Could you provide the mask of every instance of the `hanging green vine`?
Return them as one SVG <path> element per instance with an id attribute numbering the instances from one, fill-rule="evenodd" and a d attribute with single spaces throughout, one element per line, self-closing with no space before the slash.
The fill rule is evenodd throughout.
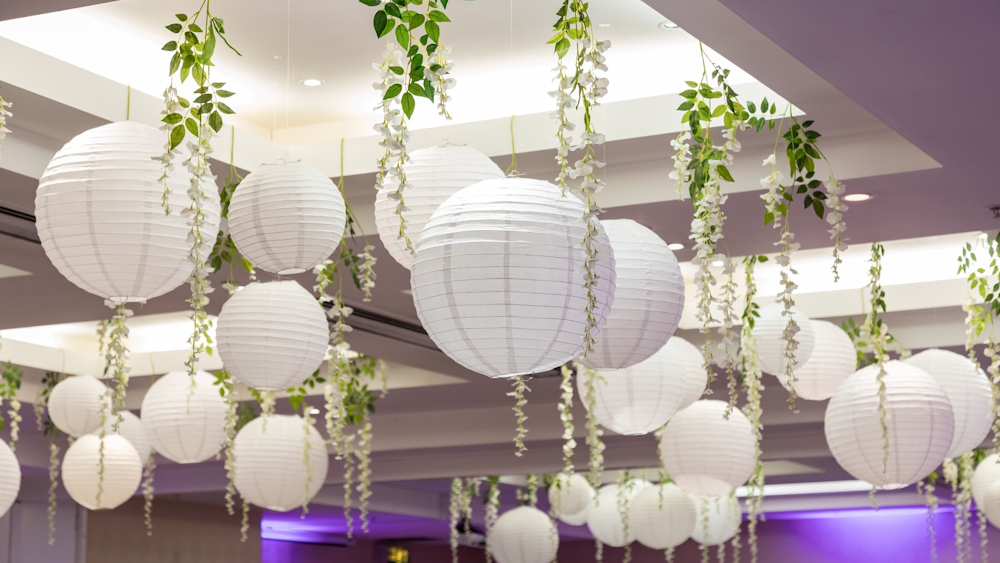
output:
<path id="1" fill-rule="evenodd" d="M 156 466 L 154 456 L 151 454 L 144 462 L 141 486 L 144 502 L 144 521 L 147 531 L 147 536 L 153 536 L 153 521 L 152 517 L 153 511 L 153 503 L 155 494 L 154 485 L 154 474 Z"/>
<path id="2" fill-rule="evenodd" d="M 524 440 L 528 431 L 524 425 L 528 418 L 524 412 L 524 408 L 527 404 L 526 393 L 531 391 L 527 386 L 525 376 L 518 376 L 513 378 L 513 383 L 514 391 L 506 394 L 515 399 L 515 404 L 512 410 L 514 411 L 516 416 L 517 430 L 514 440 L 516 448 L 515 456 L 522 457 L 527 450 Z"/>
<path id="3" fill-rule="evenodd" d="M 116 432 L 122 419 L 120 413 L 125 407 L 125 397 L 131 369 L 127 366 L 128 352 L 125 341 L 129 333 L 127 326 L 127 318 L 132 316 L 133 312 L 125 307 L 125 303 L 117 303 L 107 300 L 105 304 L 116 311 L 110 322 L 109 328 L 106 361 L 106 370 L 111 372 L 114 385 L 110 407 L 113 420 L 112 427 Z"/>
<path id="4" fill-rule="evenodd" d="M 22 420 L 20 413 L 21 404 L 16 395 L 20 389 L 23 374 L 19 368 L 8 361 L 3 367 L 0 379 L 0 402 L 6 400 L 9 406 L 7 413 L 10 423 L 10 444 L 11 450 L 16 452 L 16 446 L 19 436 L 20 423 Z M 5 426 L 1 417 L 0 419 L 0 430 Z"/>
<path id="5" fill-rule="evenodd" d="M 500 496 L 499 483 L 500 479 L 499 476 L 491 476 L 487 478 L 487 489 L 484 501 L 485 505 L 485 528 L 486 542 L 485 549 L 486 563 L 492 563 L 491 538 L 491 533 L 499 515 Z"/>
<path id="6" fill-rule="evenodd" d="M 761 519 L 761 510 L 764 494 L 765 477 L 762 459 L 762 440 L 763 436 L 761 390 L 762 370 L 760 366 L 756 337 L 754 331 L 756 320 L 759 316 L 759 308 L 755 301 L 757 290 L 755 275 L 755 264 L 768 261 L 766 256 L 749 256 L 744 259 L 746 303 L 742 316 L 741 344 L 743 383 L 747 398 L 745 413 L 752 426 L 754 438 L 754 470 L 747 485 L 748 539 L 752 563 L 757 563 L 759 555 L 757 532 L 757 527 Z"/>
<path id="7" fill-rule="evenodd" d="M 46 372 L 41 381 L 41 386 L 34 401 L 37 426 L 49 440 L 48 448 L 49 452 L 48 469 L 49 484 L 47 497 L 48 545 L 54 545 L 55 541 L 57 505 L 57 494 L 60 480 L 59 469 L 61 461 L 58 439 L 61 433 L 48 416 L 47 407 L 52 390 L 64 378 L 63 374 L 56 372 Z"/>
<path id="8" fill-rule="evenodd" d="M 879 311 L 886 312 L 885 293 L 881 285 L 882 260 L 885 252 L 884 246 L 879 243 L 872 243 L 869 271 L 870 281 L 868 287 L 870 297 L 869 310 L 864 325 L 861 330 L 863 334 L 867 335 L 873 356 L 874 364 L 878 366 L 878 372 L 876 378 L 878 389 L 878 410 L 883 442 L 883 458 L 882 462 L 883 472 L 887 471 L 890 449 L 890 440 L 887 419 L 886 406 L 885 364 L 888 360 L 887 346 L 888 342 L 888 328 L 879 315 Z"/>
<path id="9" fill-rule="evenodd" d="M 574 362 L 574 368 L 579 377 L 584 377 L 584 392 L 581 398 L 587 406 L 587 434 L 586 443 L 589 449 L 588 478 L 594 489 L 600 486 L 602 479 L 602 473 L 604 460 L 603 453 L 605 446 L 601 438 L 603 433 L 595 415 L 597 408 L 597 394 L 596 389 L 601 377 L 598 371 L 584 366 L 578 362 Z"/>
<path id="10" fill-rule="evenodd" d="M 563 426 L 563 449 L 564 471 L 567 476 L 574 473 L 573 454 L 577 444 L 574 438 L 575 429 L 572 412 L 574 392 L 573 379 L 573 372 L 568 364 L 561 367 L 561 381 L 560 385 L 561 401 L 558 408 Z"/>
<path id="11" fill-rule="evenodd" d="M 251 282 L 257 280 L 254 265 L 240 253 L 233 240 L 231 234 L 220 227 L 207 262 L 214 272 L 218 272 L 222 267 L 224 263 L 229 265 L 229 274 L 223 287 L 232 295 L 238 288 L 234 278 L 234 270 L 237 263 L 250 275 Z M 243 179 L 235 165 L 235 127 L 231 126 L 230 154 L 229 171 L 220 194 L 221 212 L 221 218 L 227 222 L 232 198 L 237 188 Z"/>

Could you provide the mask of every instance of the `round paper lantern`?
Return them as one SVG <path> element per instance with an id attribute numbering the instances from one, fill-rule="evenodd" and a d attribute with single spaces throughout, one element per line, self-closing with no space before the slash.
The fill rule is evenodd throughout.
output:
<path id="1" fill-rule="evenodd" d="M 118 431 L 115 432 L 114 427 L 115 417 L 109 413 L 105 420 L 104 431 L 106 436 L 114 434 L 118 434 L 125 438 L 135 449 L 144 465 L 152 454 L 152 446 L 140 419 L 135 415 L 129 411 L 123 411 L 120 412 L 122 419 L 118 426 Z M 93 435 L 100 436 L 101 429 L 92 432 Z"/>
<path id="2" fill-rule="evenodd" d="M 603 544 L 615 547 L 623 547 L 627 544 L 635 541 L 635 530 L 630 527 L 626 538 L 625 526 L 619 504 L 621 494 L 625 495 L 624 503 L 626 512 L 632 499 L 643 490 L 653 486 L 650 482 L 643 480 L 631 480 L 624 485 L 625 490 L 621 492 L 621 487 L 617 484 L 612 484 L 601 487 L 594 503 L 589 509 L 587 522 L 588 528 L 594 537 Z"/>
<path id="3" fill-rule="evenodd" d="M 794 370 L 796 381 L 794 386 L 797 396 L 802 399 L 819 401 L 829 399 L 841 382 L 857 370 L 857 358 L 854 345 L 849 336 L 839 327 L 827 321 L 814 320 L 809 322 L 813 328 L 815 344 L 808 360 Z M 790 390 L 785 373 L 781 371 L 774 373 L 784 387 Z"/>
<path id="4" fill-rule="evenodd" d="M 314 427 L 299 416 L 289 415 L 271 415 L 254 419 L 241 429 L 234 441 L 235 473 L 234 483 L 241 496 L 253 504 L 269 510 L 285 512 L 298 508 L 313 498 L 323 486 L 328 470 L 328 454 L 323 439 Z M 304 460 L 308 454 L 308 470 Z M 307 480 L 309 493 L 306 498 Z M 308 453 L 305 448 L 308 441 Z"/>
<path id="5" fill-rule="evenodd" d="M 885 363 L 886 422 L 890 439 L 887 471 L 883 472 L 883 434 L 878 413 L 878 365 L 871 365 L 856 372 L 840 385 L 828 404 L 825 416 L 825 433 L 830 450 L 840 466 L 857 479 L 885 488 L 900 488 L 924 478 L 942 463 L 952 442 L 954 423 L 952 409 L 945 391 L 931 376 L 917 367 L 896 360 Z"/>
<path id="6" fill-rule="evenodd" d="M 773 303 L 759 309 L 760 317 L 756 320 L 754 333 L 757 338 L 759 356 L 761 367 L 765 372 L 775 375 L 784 373 L 786 361 L 784 356 L 786 343 L 783 336 L 787 323 L 787 318 L 784 314 L 784 306 L 780 303 Z M 799 332 L 794 336 L 798 346 L 795 352 L 796 364 L 793 368 L 797 369 L 807 362 L 814 348 L 815 338 L 814 330 L 810 319 L 793 307 L 791 313 L 799 327 Z"/>
<path id="7" fill-rule="evenodd" d="M 70 496 L 79 504 L 91 510 L 107 510 L 116 508 L 133 496 L 140 484 L 143 465 L 134 447 L 123 436 L 111 434 L 102 439 L 94 435 L 88 435 L 78 438 L 68 449 L 63 460 L 62 473 L 63 483 Z M 100 478 L 101 442 L 103 441 L 103 482 Z"/>
<path id="8" fill-rule="evenodd" d="M 154 449 L 168 459 L 181 464 L 198 463 L 209 459 L 217 453 L 225 440 L 225 421 L 227 410 L 226 402 L 214 384 L 215 378 L 207 372 L 198 371 L 192 376 L 184 372 L 171 372 L 156 380 L 147 392 L 141 405 L 141 422 Z M 192 391 L 191 380 L 193 376 L 195 385 Z"/>
<path id="9" fill-rule="evenodd" d="M 20 489 L 22 477 L 19 463 L 14 453 L 5 441 L 0 441 L 0 517 L 5 516 L 17 497 Z"/>
<path id="10" fill-rule="evenodd" d="M 251 283 L 231 297 L 224 305 L 218 319 L 216 335 L 219 353 L 224 365 L 235 378 L 256 389 L 282 391 L 300 384 L 320 366 L 327 350 L 330 334 L 327 317 L 321 305 L 297 281 L 277 281 L 265 283 Z"/>
<path id="11" fill-rule="evenodd" d="M 977 507 L 981 509 L 985 514 L 989 523 L 995 527 L 1000 527 L 1000 483 L 994 482 L 986 489 L 982 503 L 977 502 Z"/>
<path id="12" fill-rule="evenodd" d="M 665 242 L 654 232 L 631 219 L 602 221 L 614 253 L 616 277 L 615 299 L 605 325 L 587 357 L 579 359 L 584 365 L 596 369 L 620 369 L 635 365 L 656 354 L 673 334 L 679 324 L 684 304 L 684 278 L 676 258 Z"/>
<path id="13" fill-rule="evenodd" d="M 708 546 L 714 546 L 722 544 L 733 538 L 739 531 L 742 518 L 741 508 L 737 499 L 731 496 L 710 498 L 695 498 L 696 520 L 691 536 L 697 543 Z"/>
<path id="14" fill-rule="evenodd" d="M 459 191 L 481 181 L 504 178 L 504 173 L 491 159 L 474 149 L 463 145 L 447 145 L 432 148 L 416 150 L 409 154 L 410 161 L 404 166 L 408 185 L 404 190 L 406 230 L 406 236 L 415 244 L 431 216 L 445 200 Z M 414 260 L 414 254 L 406 248 L 405 240 L 399 236 L 400 219 L 396 212 L 398 201 L 389 196 L 397 191 L 398 182 L 390 180 L 376 193 L 375 208 L 375 223 L 382 243 L 396 262 L 410 270 Z"/>
<path id="15" fill-rule="evenodd" d="M 548 490 L 548 498 L 554 514 L 565 523 L 572 525 L 581 525 L 586 522 L 589 509 L 595 497 L 596 493 L 586 478 L 579 474 L 568 475 L 559 473 L 554 484 Z"/>
<path id="16" fill-rule="evenodd" d="M 685 541 L 691 536 L 696 520 L 696 512 L 695 503 L 691 497 L 674 484 L 668 483 L 641 490 L 631 501 L 629 508 L 629 526 L 638 542 L 651 549 L 664 550 L 676 547 Z"/>
<path id="17" fill-rule="evenodd" d="M 288 275 L 306 272 L 329 257 L 343 238 L 347 219 L 345 201 L 337 186 L 320 171 L 300 161 L 287 163 L 265 164 L 243 179 L 233 194 L 228 215 L 228 223 L 231 236 L 240 253 L 257 267 L 274 274 Z"/>
<path id="18" fill-rule="evenodd" d="M 700 400 L 676 414 L 664 428 L 661 445 L 661 454 L 666 471 L 681 489 L 693 495 L 714 497 L 727 495 L 747 481 L 755 467 L 755 443 L 750 422 L 739 409 L 734 409 L 726 420 L 727 402 L 713 400 Z"/>
<path id="19" fill-rule="evenodd" d="M 984 441 L 992 428 L 993 418 L 992 388 L 986 373 L 967 356 L 939 349 L 928 349 L 911 357 L 904 362 L 923 370 L 942 386 L 951 404 L 955 420 L 954 434 L 946 458 L 955 458 L 976 448 Z"/>
<path id="20" fill-rule="evenodd" d="M 991 485 L 1000 481 L 1000 465 L 996 454 L 990 454 L 979 463 L 976 467 L 973 475 L 972 486 L 972 495 L 977 506 L 984 506 L 986 493 Z"/>
<path id="21" fill-rule="evenodd" d="M 543 372 L 560 366 L 583 353 L 589 299 L 584 284 L 586 253 L 581 244 L 589 225 L 583 220 L 584 203 L 574 197 L 563 197 L 559 188 L 547 182 L 522 178 L 506 178 L 481 182 L 452 195 L 432 216 L 417 243 L 417 255 L 411 270 L 411 287 L 417 314 L 434 343 L 452 359 L 470 370 L 492 377 L 506 377 Z M 606 236 L 600 228 L 593 242 L 597 252 L 596 273 L 599 277 L 593 290 L 597 301 L 595 313 L 597 329 L 604 325 L 615 291 L 614 257 Z"/>
<path id="22" fill-rule="evenodd" d="M 56 428 L 72 437 L 79 437 L 101 428 L 102 405 L 107 405 L 108 388 L 99 380 L 89 375 L 78 375 L 65 378 L 54 386 L 50 394 L 47 408 L 49 417 Z M 110 409 L 105 407 L 106 418 L 111 418 Z"/>
<path id="23" fill-rule="evenodd" d="M 161 205 L 164 188 L 161 178 L 161 163 L 157 160 L 164 152 L 165 137 L 161 131 L 144 124 L 129 121 L 100 126 L 76 136 L 55 154 L 41 177 L 35 203 L 37 231 L 46 254 L 55 267 L 71 282 L 92 294 L 118 302 L 142 301 L 167 293 L 185 282 L 192 270 L 188 220 L 180 211 L 190 206 L 188 194 L 190 174 L 181 165 L 168 177 L 170 214 L 166 214 Z M 221 210 L 218 192 L 212 184 L 206 191 L 204 233 L 212 237 L 218 231 Z M 206 254 L 212 249 L 209 243 L 204 250 Z"/>
<path id="24" fill-rule="evenodd" d="M 595 418 L 603 426 L 621 435 L 643 435 L 654 431 L 663 426 L 678 411 L 688 383 L 686 369 L 672 349 L 665 346 L 655 355 L 633 366 L 613 371 L 600 371 L 594 385 Z M 579 373 L 576 380 L 579 395 L 586 408 L 590 408 L 587 376 Z"/>
<path id="25" fill-rule="evenodd" d="M 544 513 L 533 507 L 521 506 L 506 512 L 498 518 L 489 534 L 489 549 L 498 563 L 549 563 L 555 558 L 558 547 L 558 533 L 552 520 Z"/>
<path id="26" fill-rule="evenodd" d="M 684 367 L 685 377 L 684 393 L 678 410 L 685 409 L 699 399 L 704 393 L 708 384 L 708 375 L 704 365 L 704 358 L 699 348 L 682 338 L 675 335 L 668 340 L 664 347 L 664 353 L 671 355 Z"/>

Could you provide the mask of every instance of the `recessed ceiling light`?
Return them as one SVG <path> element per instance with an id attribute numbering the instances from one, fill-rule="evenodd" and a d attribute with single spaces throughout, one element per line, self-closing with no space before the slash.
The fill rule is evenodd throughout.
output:
<path id="1" fill-rule="evenodd" d="M 314 407 L 315 408 L 311 408 L 309 412 L 310 415 L 315 415 L 320 414 L 320 410 L 319 409 Z"/>
<path id="2" fill-rule="evenodd" d="M 715 267 L 720 267 L 724 266 L 724 262 L 721 260 L 715 260 L 711 262 L 711 265 Z"/>
<path id="3" fill-rule="evenodd" d="M 861 202 L 870 200 L 873 197 L 869 194 L 858 193 L 854 194 L 844 195 L 844 201 L 855 202 Z"/>
<path id="4" fill-rule="evenodd" d="M 679 25 L 669 20 L 665 20 L 658 25 L 662 29 L 667 30 L 678 29 Z"/>
<path id="5" fill-rule="evenodd" d="M 681 250 L 685 248 L 684 244 L 680 243 L 670 243 L 669 245 L 668 243 L 668 248 L 675 251 L 677 250 Z"/>
<path id="6" fill-rule="evenodd" d="M 308 78 L 300 81 L 300 83 L 308 87 L 317 87 L 325 83 L 325 81 L 320 79 L 312 78 Z"/>

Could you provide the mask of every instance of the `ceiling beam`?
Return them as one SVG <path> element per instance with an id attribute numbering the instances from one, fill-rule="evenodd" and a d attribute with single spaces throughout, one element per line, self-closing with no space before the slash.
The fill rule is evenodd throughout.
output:
<path id="1" fill-rule="evenodd" d="M 114 0 L 4 0 L 0 5 L 0 21 L 32 16 L 47 13 L 106 3 Z"/>

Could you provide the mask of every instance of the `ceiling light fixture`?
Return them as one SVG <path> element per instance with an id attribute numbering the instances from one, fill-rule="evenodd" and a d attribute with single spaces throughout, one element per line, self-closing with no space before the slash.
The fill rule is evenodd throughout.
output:
<path id="1" fill-rule="evenodd" d="M 669 245 L 668 243 L 668 248 L 673 251 L 681 250 L 685 248 L 684 244 L 680 243 L 670 243 Z"/>
<path id="2" fill-rule="evenodd" d="M 300 81 L 304 86 L 311 87 L 316 87 L 320 86 L 326 82 L 320 79 L 312 78 L 308 78 Z"/>
<path id="3" fill-rule="evenodd" d="M 669 30 L 678 29 L 679 25 L 669 20 L 665 20 L 659 24 L 660 29 Z"/>
<path id="4" fill-rule="evenodd" d="M 711 262 L 711 265 L 714 267 L 722 267 L 724 264 L 725 263 L 721 260 L 715 260 Z"/>
<path id="5" fill-rule="evenodd" d="M 313 407 L 315 408 L 311 408 L 309 412 L 310 415 L 317 415 L 321 413 L 320 409 Z"/>
<path id="6" fill-rule="evenodd" d="M 844 195 L 844 200 L 850 202 L 861 202 L 870 200 L 872 197 L 871 195 L 862 193 L 858 193 L 854 194 Z"/>

